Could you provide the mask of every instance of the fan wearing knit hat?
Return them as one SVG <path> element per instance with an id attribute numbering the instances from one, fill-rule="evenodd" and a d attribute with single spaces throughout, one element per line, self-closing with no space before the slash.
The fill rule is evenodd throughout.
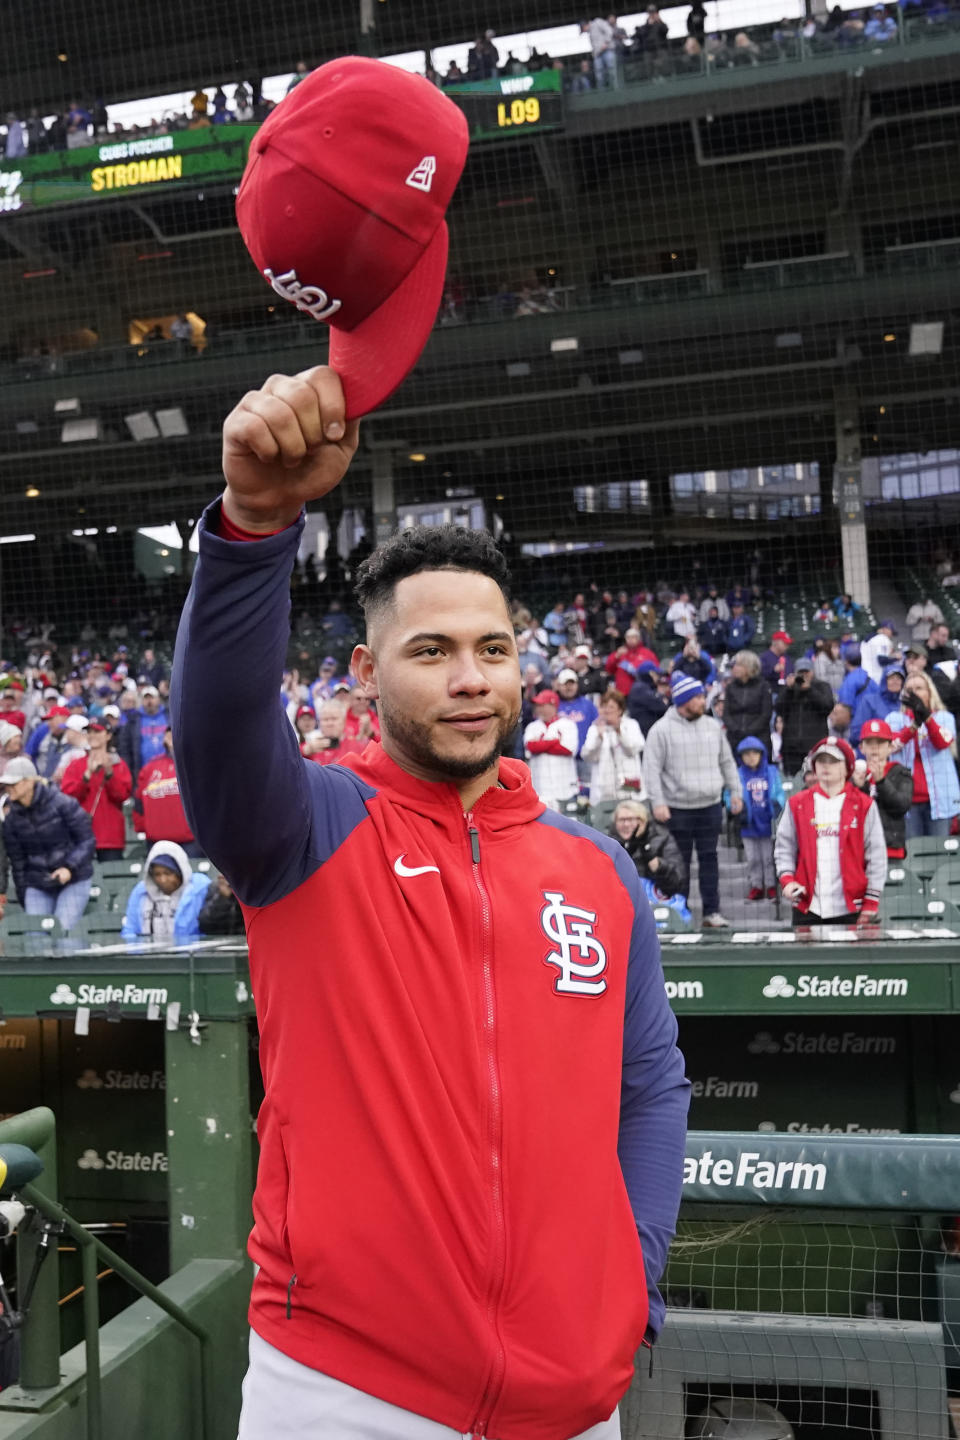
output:
<path id="1" fill-rule="evenodd" d="M 643 772 L 648 798 L 655 819 L 668 825 L 678 845 L 689 877 L 691 858 L 696 847 L 704 929 L 727 928 L 729 923 L 720 913 L 718 843 L 722 820 L 722 792 L 729 790 L 731 813 L 739 814 L 743 806 L 741 781 L 733 754 L 719 721 L 705 714 L 705 690 L 700 681 L 680 670 L 671 675 L 671 707 L 649 730 L 644 755 Z"/>
<path id="2" fill-rule="evenodd" d="M 791 795 L 781 818 L 775 842 L 775 866 L 784 897 L 793 904 L 793 923 L 796 928 L 823 924 L 865 926 L 877 923 L 880 900 L 887 873 L 887 851 L 879 808 L 870 794 L 854 785 L 855 753 L 845 740 L 829 736 L 819 741 L 809 754 L 817 784 Z"/>

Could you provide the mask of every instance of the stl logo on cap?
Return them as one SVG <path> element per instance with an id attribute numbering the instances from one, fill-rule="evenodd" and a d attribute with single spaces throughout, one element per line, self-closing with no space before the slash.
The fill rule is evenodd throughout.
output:
<path id="1" fill-rule="evenodd" d="M 357 419 L 382 403 L 413 368 L 431 333 L 442 298 L 448 251 L 446 212 L 466 159 L 470 133 L 462 110 L 427 80 L 377 60 L 348 56 L 319 67 L 278 104 L 253 138 L 236 202 L 238 225 L 250 255 L 277 295 L 330 327 L 329 364 L 341 375 L 348 419 Z"/>

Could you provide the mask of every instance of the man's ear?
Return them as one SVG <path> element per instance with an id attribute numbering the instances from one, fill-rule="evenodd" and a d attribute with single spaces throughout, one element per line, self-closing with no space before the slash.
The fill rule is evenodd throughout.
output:
<path id="1" fill-rule="evenodd" d="M 350 671 L 356 680 L 361 693 L 367 698 L 374 700 L 379 699 L 379 690 L 376 671 L 376 662 L 372 651 L 366 644 L 360 644 L 355 647 L 350 661 Z"/>

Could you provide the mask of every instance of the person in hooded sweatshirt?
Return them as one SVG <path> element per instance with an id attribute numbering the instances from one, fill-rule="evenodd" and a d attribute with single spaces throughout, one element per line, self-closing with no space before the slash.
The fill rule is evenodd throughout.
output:
<path id="1" fill-rule="evenodd" d="M 128 940 L 144 939 L 174 945 L 197 938 L 200 934 L 199 917 L 210 884 L 208 875 L 193 873 L 189 859 L 182 847 L 174 842 L 157 841 L 148 854 L 145 876 L 131 892 L 122 926 L 122 937 Z"/>
<path id="2" fill-rule="evenodd" d="M 737 744 L 736 754 L 744 804 L 741 835 L 747 859 L 750 888 L 747 895 L 749 902 L 776 898 L 776 877 L 773 860 L 773 836 L 777 821 L 785 803 L 785 796 L 779 770 L 768 761 L 766 746 L 760 738 L 749 734 Z"/>
<path id="3" fill-rule="evenodd" d="M 658 692 L 657 683 L 662 673 L 658 666 L 650 662 L 643 662 L 638 667 L 636 679 L 628 694 L 627 701 L 627 712 L 629 717 L 637 721 L 645 738 L 655 723 L 663 717 L 668 707 L 667 701 Z"/>

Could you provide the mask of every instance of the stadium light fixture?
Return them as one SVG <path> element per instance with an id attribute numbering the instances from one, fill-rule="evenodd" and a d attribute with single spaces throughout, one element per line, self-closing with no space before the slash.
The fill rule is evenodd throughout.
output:
<path id="1" fill-rule="evenodd" d="M 62 427 L 61 436 L 61 443 L 76 443 L 99 440 L 100 436 L 100 420 L 95 417 L 85 417 L 66 421 Z"/>
<path id="2" fill-rule="evenodd" d="M 422 452 L 412 452 L 408 454 L 408 460 L 415 463 L 422 463 L 426 461 L 427 455 Z"/>
<path id="3" fill-rule="evenodd" d="M 169 438 L 188 435 L 189 429 L 185 415 L 180 407 L 156 410 L 155 417 L 160 433 L 165 438 Z"/>
<path id="4" fill-rule="evenodd" d="M 885 333 L 883 337 L 884 343 L 893 343 L 896 339 L 896 334 L 892 332 L 887 332 L 889 333 Z"/>
<path id="5" fill-rule="evenodd" d="M 0 544 L 5 544 L 24 543 L 31 542 L 36 540 L 36 535 L 32 533 L 23 533 L 25 534 L 8 535 L 0 536 Z"/>
<path id="6" fill-rule="evenodd" d="M 576 352 L 579 348 L 579 340 L 575 337 L 565 337 L 552 340 L 550 345 L 551 353 L 555 354 L 569 352 Z"/>
<path id="7" fill-rule="evenodd" d="M 160 432 L 152 415 L 147 410 L 130 414 L 124 416 L 124 422 L 134 441 L 140 442 L 159 438 Z"/>
<path id="8" fill-rule="evenodd" d="M 944 322 L 923 322 L 911 324 L 909 346 L 909 352 L 910 356 L 927 355 L 938 355 L 942 353 Z"/>
<path id="9" fill-rule="evenodd" d="M 38 498 L 41 492 L 36 486 L 30 485 L 25 491 L 26 498 Z"/>
<path id="10" fill-rule="evenodd" d="M 79 413 L 80 407 L 79 397 L 63 398 L 54 402 L 54 414 L 75 414 Z"/>

